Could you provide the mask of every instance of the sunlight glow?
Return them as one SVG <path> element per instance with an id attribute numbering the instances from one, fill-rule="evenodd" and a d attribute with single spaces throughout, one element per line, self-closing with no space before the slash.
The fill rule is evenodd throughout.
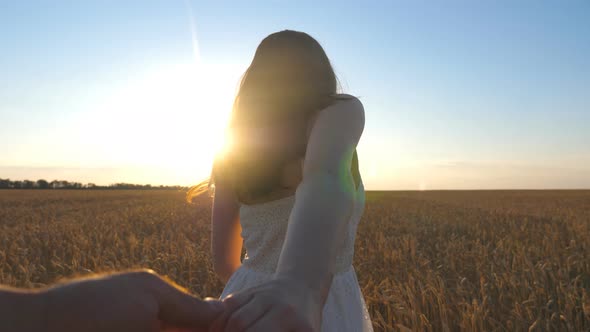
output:
<path id="1" fill-rule="evenodd" d="M 98 131 L 88 136 L 89 146 L 108 147 L 109 158 L 114 162 L 137 167 L 157 167 L 166 172 L 173 172 L 179 184 L 186 184 L 197 181 L 208 175 L 214 155 L 219 152 L 224 144 L 224 129 L 229 117 L 237 83 L 240 73 L 234 66 L 193 64 L 160 65 L 162 66 L 129 80 L 116 89 L 91 115 L 87 123 Z"/>
<path id="2" fill-rule="evenodd" d="M 71 157 L 89 160 L 88 155 L 97 157 L 92 159 L 92 165 L 133 169 L 140 173 L 130 177 L 141 183 L 170 183 L 182 185 L 190 185 L 202 180 L 210 174 L 213 158 L 226 146 L 224 134 L 240 77 L 245 69 L 234 63 L 208 62 L 200 56 L 195 19 L 190 2 L 186 1 L 193 54 L 192 59 L 169 58 L 150 63 L 139 72 L 132 72 L 112 82 L 87 111 L 80 114 L 77 123 L 81 145 L 85 150 L 83 154 Z"/>
<path id="3" fill-rule="evenodd" d="M 191 33 L 191 42 L 193 50 L 193 55 L 195 59 L 196 64 L 201 64 L 197 35 L 196 22 L 193 9 L 191 4 L 189 0 L 185 0 L 185 4 L 188 13 Z"/>

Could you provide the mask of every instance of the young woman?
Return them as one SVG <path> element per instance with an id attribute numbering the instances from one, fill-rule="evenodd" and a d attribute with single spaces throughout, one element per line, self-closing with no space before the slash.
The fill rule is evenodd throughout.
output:
<path id="1" fill-rule="evenodd" d="M 231 141 L 225 154 L 215 160 L 211 178 L 190 190 L 191 196 L 214 186 L 212 221 L 212 250 L 214 269 L 226 285 L 221 297 L 228 307 L 211 328 L 216 331 L 268 331 L 289 328 L 311 327 L 315 331 L 372 331 L 371 321 L 352 265 L 356 230 L 364 209 L 365 199 L 364 186 L 359 172 L 356 148 L 364 128 L 364 110 L 359 100 L 349 95 L 337 94 L 337 80 L 329 60 L 319 43 L 305 33 L 287 30 L 268 35 L 258 46 L 253 61 L 243 76 L 228 128 Z M 246 257 L 241 261 L 242 243 L 246 250 Z"/>

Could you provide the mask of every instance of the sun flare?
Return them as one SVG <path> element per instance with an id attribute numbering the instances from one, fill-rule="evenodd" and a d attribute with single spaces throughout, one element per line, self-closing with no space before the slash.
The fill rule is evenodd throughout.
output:
<path id="1" fill-rule="evenodd" d="M 127 165 L 162 169 L 163 172 L 172 172 L 179 183 L 188 184 L 199 180 L 208 175 L 214 157 L 225 145 L 224 129 L 228 121 L 240 73 L 235 66 L 195 64 L 170 64 L 157 67 L 120 84 L 103 104 L 98 107 L 91 125 L 108 131 L 96 138 L 102 146 L 108 146 L 108 153 L 112 160 Z"/>

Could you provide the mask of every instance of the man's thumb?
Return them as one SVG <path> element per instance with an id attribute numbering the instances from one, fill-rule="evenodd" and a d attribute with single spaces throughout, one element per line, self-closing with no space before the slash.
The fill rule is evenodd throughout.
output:
<path id="1" fill-rule="evenodd" d="M 192 296 L 188 294 L 184 294 L 179 292 L 180 293 L 173 296 L 179 296 L 175 300 L 175 302 L 163 302 L 160 307 L 159 318 L 162 320 L 177 326 L 198 327 L 208 326 L 224 309 L 222 302 L 212 301 L 204 301 Z"/>
<path id="2" fill-rule="evenodd" d="M 185 292 L 162 280 L 159 285 L 155 285 L 154 294 L 158 303 L 159 311 L 158 315 L 160 320 L 175 326 L 192 327 L 199 327 L 208 326 L 224 309 L 223 303 L 210 299 L 205 301 L 197 298 Z"/>

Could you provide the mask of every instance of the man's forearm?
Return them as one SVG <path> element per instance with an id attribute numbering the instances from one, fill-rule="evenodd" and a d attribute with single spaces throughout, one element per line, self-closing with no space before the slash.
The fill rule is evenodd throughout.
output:
<path id="1" fill-rule="evenodd" d="M 44 331 L 45 311 L 43 303 L 43 292 L 39 291 L 27 291 L 8 288 L 0 288 L 0 331 L 37 332 Z"/>

